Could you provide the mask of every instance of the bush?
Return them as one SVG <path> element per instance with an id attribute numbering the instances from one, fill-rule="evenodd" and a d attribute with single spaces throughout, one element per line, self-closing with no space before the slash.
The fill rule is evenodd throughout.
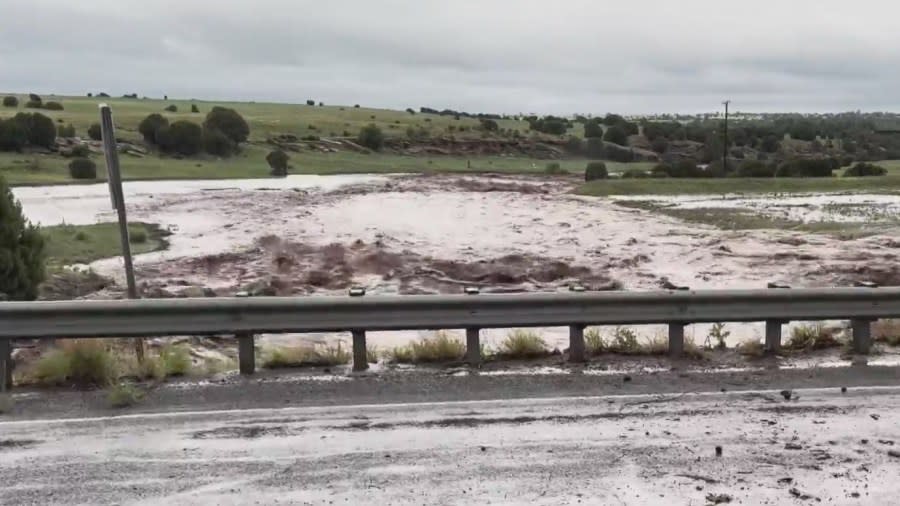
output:
<path id="1" fill-rule="evenodd" d="M 600 159 L 605 158 L 606 150 L 604 141 L 598 137 L 587 138 L 585 145 L 585 155 L 590 159 Z"/>
<path id="2" fill-rule="evenodd" d="M 887 171 L 885 168 L 870 163 L 860 162 L 855 165 L 845 170 L 842 177 L 858 177 L 881 176 L 887 175 Z"/>
<path id="3" fill-rule="evenodd" d="M 27 102 L 26 102 L 25 106 L 26 108 L 39 109 L 43 107 L 43 103 L 31 100 Z"/>
<path id="4" fill-rule="evenodd" d="M 28 134 L 26 128 L 22 126 L 19 122 L 13 119 L 4 120 L 0 118 L 0 151 L 20 151 L 28 144 Z"/>
<path id="5" fill-rule="evenodd" d="M 708 177 L 710 174 L 699 168 L 696 163 L 690 160 L 683 160 L 674 165 L 662 164 L 656 165 L 651 171 L 651 175 L 654 177 L 691 178 L 697 178 Z"/>
<path id="6" fill-rule="evenodd" d="M 499 130 L 499 125 L 495 120 L 489 119 L 481 119 L 480 121 L 482 130 L 489 132 L 495 132 Z"/>
<path id="7" fill-rule="evenodd" d="M 602 162 L 591 162 L 587 164 L 585 172 L 585 181 L 589 181 L 608 178 L 608 171 L 606 165 Z"/>
<path id="8" fill-rule="evenodd" d="M 236 110 L 219 106 L 215 106 L 207 115 L 204 123 L 204 127 L 211 130 L 218 130 L 224 134 L 236 144 L 244 142 L 248 139 L 250 131 L 249 126 L 245 120 Z"/>
<path id="9" fill-rule="evenodd" d="M 374 124 L 370 124 L 360 130 L 357 140 L 358 144 L 375 151 L 380 151 L 384 144 L 384 136 L 380 128 Z"/>
<path id="10" fill-rule="evenodd" d="M 40 383 L 55 385 L 71 382 L 80 386 L 96 386 L 101 387 L 109 385 L 116 379 L 116 372 L 113 358 L 103 341 L 91 339 L 78 339 L 64 342 L 59 348 L 52 350 L 40 358 L 35 367 L 35 377 Z"/>
<path id="11" fill-rule="evenodd" d="M 0 298 L 11 300 L 33 300 L 37 297 L 39 284 L 45 279 L 45 249 L 44 240 L 38 229 L 25 219 L 19 203 L 15 199 L 4 179 L 0 176 Z"/>
<path id="12" fill-rule="evenodd" d="M 786 162 L 779 166 L 776 173 L 776 177 L 830 177 L 833 175 L 832 170 L 832 165 L 827 159 L 798 159 Z"/>
<path id="13" fill-rule="evenodd" d="M 433 363 L 459 361 L 464 357 L 466 350 L 465 344 L 459 339 L 445 332 L 438 332 L 432 337 L 424 338 L 407 346 L 395 348 L 390 355 L 391 362 L 399 363 Z"/>
<path id="14" fill-rule="evenodd" d="M 163 128 L 157 131 L 157 142 L 160 148 L 164 151 L 171 152 L 187 156 L 191 156 L 200 152 L 203 147 L 203 131 L 201 127 L 195 123 L 184 120 L 173 122 L 168 128 Z"/>
<path id="15" fill-rule="evenodd" d="M 173 376 L 185 376 L 189 374 L 192 366 L 189 349 L 184 346 L 178 346 L 166 345 L 160 351 L 159 356 L 163 372 L 166 377 Z"/>
<path id="16" fill-rule="evenodd" d="M 50 148 L 55 144 L 57 130 L 52 120 L 48 117 L 40 113 L 20 113 L 13 117 L 11 121 L 17 122 L 21 128 L 25 131 L 28 143 L 35 146 L 40 146 Z"/>
<path id="17" fill-rule="evenodd" d="M 73 179 L 96 179 L 97 175 L 96 164 L 88 158 L 79 157 L 72 160 L 68 166 L 70 174 Z"/>
<path id="18" fill-rule="evenodd" d="M 35 102 L 42 103 L 42 99 L 39 95 L 32 93 L 30 93 L 29 96 L 29 100 L 33 102 Z"/>
<path id="19" fill-rule="evenodd" d="M 79 144 L 80 145 L 73 146 L 71 150 L 71 157 L 78 157 L 85 158 L 90 156 L 90 150 L 87 145 Z"/>
<path id="20" fill-rule="evenodd" d="M 645 171 L 640 169 L 633 168 L 629 168 L 620 176 L 624 179 L 638 179 L 647 178 L 651 176 Z"/>
<path id="21" fill-rule="evenodd" d="M 564 146 L 565 151 L 571 155 L 578 156 L 583 154 L 584 150 L 585 143 L 580 138 L 573 136 L 569 136 L 566 141 L 565 148 Z M 519 133 L 515 130 L 515 134 Z"/>
<path id="22" fill-rule="evenodd" d="M 162 128 L 169 127 L 169 120 L 157 112 L 149 115 L 139 124 L 138 129 L 146 142 L 156 144 L 157 142 L 157 132 Z"/>
<path id="23" fill-rule="evenodd" d="M 176 105 L 172 104 L 172 105 L 167 106 L 164 110 L 168 112 L 176 113 L 177 111 L 178 110 Z"/>
<path id="24" fill-rule="evenodd" d="M 196 104 L 192 104 L 191 107 L 191 112 L 194 113 L 199 113 L 200 111 Z"/>
<path id="25" fill-rule="evenodd" d="M 135 405 L 143 398 L 143 393 L 133 385 L 129 383 L 119 383 L 111 388 L 107 395 L 107 401 L 112 408 L 123 408 Z"/>
<path id="26" fill-rule="evenodd" d="M 74 126 L 71 124 L 64 126 L 60 125 L 57 129 L 57 133 L 58 137 L 69 138 L 76 136 L 76 132 Z"/>
<path id="27" fill-rule="evenodd" d="M 7 96 L 3 98 L 3 106 L 6 107 L 10 107 L 14 108 L 19 106 L 19 101 L 17 97 L 13 96 Z"/>
<path id="28" fill-rule="evenodd" d="M 142 228 L 133 227 L 129 229 L 129 242 L 133 244 L 145 244 L 148 240 L 148 235 L 146 231 Z"/>
<path id="29" fill-rule="evenodd" d="M 780 143 L 778 137 L 772 135 L 768 135 L 763 138 L 760 147 L 761 151 L 768 153 L 774 153 L 780 148 Z"/>
<path id="30" fill-rule="evenodd" d="M 760 161 L 749 161 L 740 165 L 736 173 L 738 177 L 747 178 L 770 178 L 775 176 L 776 170 L 774 166 Z"/>
<path id="31" fill-rule="evenodd" d="M 499 347 L 498 354 L 504 358 L 523 359 L 538 358 L 548 354 L 547 345 L 543 338 L 532 331 L 516 330 L 509 333 Z"/>
<path id="32" fill-rule="evenodd" d="M 605 141 L 609 142 L 623 146 L 627 145 L 627 135 L 625 131 L 617 125 L 608 128 L 604 136 Z"/>
<path id="33" fill-rule="evenodd" d="M 658 137 L 652 141 L 651 146 L 652 150 L 657 153 L 661 154 L 666 152 L 668 148 L 669 143 L 664 137 Z"/>
<path id="34" fill-rule="evenodd" d="M 313 100 L 307 100 L 306 103 L 307 106 L 315 106 L 315 101 Z"/>
<path id="35" fill-rule="evenodd" d="M 284 151 L 278 149 L 271 152 L 266 156 L 266 160 L 272 170 L 271 173 L 274 176 L 286 176 L 288 167 L 289 157 Z"/>
<path id="36" fill-rule="evenodd" d="M 600 120 L 591 120 L 584 124 L 584 138 L 603 138 L 603 129 L 599 121 Z"/>
<path id="37" fill-rule="evenodd" d="M 44 104 L 43 108 L 47 110 L 58 111 L 64 110 L 64 108 L 62 104 L 58 102 L 53 101 L 49 101 Z"/>
<path id="38" fill-rule="evenodd" d="M 206 152 L 213 155 L 223 157 L 229 157 L 236 151 L 237 147 L 235 143 L 226 135 L 219 130 L 206 128 L 203 132 L 203 145 Z"/>
<path id="39" fill-rule="evenodd" d="M 628 163 L 634 161 L 635 156 L 633 151 L 633 149 L 615 144 L 609 143 L 604 145 L 604 155 L 606 159 L 622 163 Z"/>
<path id="40" fill-rule="evenodd" d="M 549 175 L 561 175 L 566 174 L 566 171 L 561 167 L 560 163 L 556 162 L 551 162 L 546 165 L 544 172 Z"/>
<path id="41" fill-rule="evenodd" d="M 102 141 L 102 129 L 100 123 L 94 123 L 88 128 L 87 133 L 89 138 L 96 141 Z"/>

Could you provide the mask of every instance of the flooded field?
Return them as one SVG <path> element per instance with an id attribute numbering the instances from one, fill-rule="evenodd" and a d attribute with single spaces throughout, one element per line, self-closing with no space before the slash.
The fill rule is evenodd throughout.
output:
<path id="1" fill-rule="evenodd" d="M 137 274 L 146 296 L 176 296 L 187 287 L 202 287 L 223 296 L 246 290 L 265 295 L 344 294 L 350 286 L 364 285 L 370 294 L 460 293 L 465 286 L 479 286 L 483 292 L 562 291 L 575 282 L 596 290 L 649 290 L 682 286 L 694 288 L 763 288 L 771 280 L 797 287 L 846 286 L 863 279 L 888 284 L 899 284 L 897 229 L 847 241 L 830 235 L 780 229 L 730 231 L 616 204 L 617 198 L 580 197 L 571 193 L 576 181 L 566 179 L 440 176 L 294 176 L 281 180 L 145 182 L 125 184 L 130 219 L 159 224 L 172 232 L 169 249 L 136 257 Z M 671 206 L 736 208 L 788 217 L 793 221 L 845 219 L 896 223 L 900 196 L 853 195 L 763 196 L 758 198 L 670 197 L 652 199 Z M 105 185 L 16 188 L 15 192 L 30 219 L 45 225 L 93 223 L 113 220 Z M 373 334 L 373 344 L 387 346 L 414 338 L 420 333 Z M 91 265 L 99 273 L 121 278 L 121 260 L 112 258 Z M 763 325 L 744 325 L 732 333 L 732 340 L 763 335 Z M 549 344 L 564 348 L 568 336 L 563 329 L 543 329 Z M 706 336 L 705 326 L 687 330 L 701 345 Z M 488 343 L 503 336 L 504 331 L 488 335 Z M 314 340 L 334 340 L 337 336 L 312 336 Z"/>

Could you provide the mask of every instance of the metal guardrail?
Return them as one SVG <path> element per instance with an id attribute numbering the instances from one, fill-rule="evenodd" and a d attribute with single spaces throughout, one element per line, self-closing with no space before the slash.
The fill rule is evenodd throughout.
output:
<path id="1" fill-rule="evenodd" d="M 43 302 L 0 302 L 0 374 L 10 375 L 10 340 L 17 338 L 150 337 L 155 336 L 233 334 L 239 339 L 240 371 L 250 375 L 255 367 L 253 334 L 266 333 L 348 331 L 353 334 L 354 370 L 367 369 L 365 331 L 382 330 L 463 329 L 467 331 L 467 360 L 474 365 L 480 361 L 479 329 L 492 328 L 569 326 L 571 361 L 585 360 L 583 329 L 589 325 L 667 324 L 669 328 L 669 353 L 679 357 L 684 351 L 684 327 L 690 323 L 767 321 L 766 349 L 772 353 L 780 348 L 782 324 L 800 320 L 852 320 L 854 350 L 865 354 L 870 348 L 870 323 L 878 319 L 900 317 L 900 288 L 833 288 L 823 289 L 732 290 L 494 295 L 179 299 Z"/>

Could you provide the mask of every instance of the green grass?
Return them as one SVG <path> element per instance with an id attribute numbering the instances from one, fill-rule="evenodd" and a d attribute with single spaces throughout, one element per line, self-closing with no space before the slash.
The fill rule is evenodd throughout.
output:
<path id="1" fill-rule="evenodd" d="M 617 180 L 613 179 L 588 182 L 577 188 L 576 193 L 592 196 L 630 195 L 668 195 L 780 193 L 862 191 L 874 193 L 891 193 L 900 192 L 900 174 L 881 177 L 849 178 L 732 178 L 710 179 L 629 179 Z"/>
<path id="2" fill-rule="evenodd" d="M 52 349 L 41 357 L 34 366 L 32 374 L 33 379 L 43 385 L 61 385 L 70 383 L 81 386 L 91 386 L 104 387 L 112 384 L 118 375 L 113 354 L 105 342 L 98 339 L 65 340 L 56 348 Z"/>
<path id="3" fill-rule="evenodd" d="M 273 348 L 265 351 L 263 361 L 263 367 L 270 369 L 309 367 L 326 367 L 347 364 L 351 359 L 351 352 L 339 343 L 335 346 L 326 346 L 322 345 L 312 346 L 283 347 Z"/>
<path id="4" fill-rule="evenodd" d="M 395 348 L 391 354 L 392 361 L 396 363 L 434 363 L 458 361 L 464 357 L 466 350 L 465 343 L 460 339 L 445 332 L 437 332 L 434 336 L 421 339 L 408 345 Z"/>
<path id="5" fill-rule="evenodd" d="M 515 330 L 510 332 L 500 344 L 496 353 L 498 357 L 506 359 L 526 359 L 537 358 L 548 355 L 549 351 L 546 343 L 542 337 L 533 331 L 525 330 Z"/>
<path id="6" fill-rule="evenodd" d="M 173 346 L 169 345 L 162 348 L 159 353 L 159 359 L 162 371 L 165 377 L 176 376 L 186 376 L 191 372 L 192 366 L 192 362 L 190 356 L 190 349 L 186 346 Z"/>
<path id="7" fill-rule="evenodd" d="M 121 243 L 118 226 L 113 222 L 91 225 L 63 225 L 40 228 L 46 242 L 48 268 L 52 271 L 73 264 L 85 264 L 101 259 L 121 255 Z M 154 225 L 137 222 L 130 224 L 131 248 L 133 255 L 164 249 L 167 245 L 164 232 Z"/>

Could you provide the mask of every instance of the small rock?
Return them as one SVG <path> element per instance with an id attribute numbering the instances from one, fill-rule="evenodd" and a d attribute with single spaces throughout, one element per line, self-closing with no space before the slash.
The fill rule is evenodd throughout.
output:
<path id="1" fill-rule="evenodd" d="M 487 448 L 488 447 L 482 446 L 481 445 L 480 449 L 482 452 L 486 452 Z"/>
<path id="2" fill-rule="evenodd" d="M 900 458 L 900 451 L 892 450 L 890 450 L 886 453 L 888 453 L 888 456 L 895 458 Z"/>
<path id="3" fill-rule="evenodd" d="M 877 421 L 880 420 L 880 415 L 876 414 L 871 414 L 870 416 L 872 419 Z"/>
<path id="4" fill-rule="evenodd" d="M 800 445 L 795 443 L 787 443 L 784 448 L 787 450 L 801 450 L 804 448 Z"/>
<path id="5" fill-rule="evenodd" d="M 723 447 L 721 446 L 716 446 L 715 449 L 715 453 L 716 457 L 721 457 L 723 454 Z"/>
<path id="6" fill-rule="evenodd" d="M 783 390 L 779 393 L 784 397 L 785 400 L 790 400 L 792 396 L 792 391 L 790 390 Z"/>
<path id="7" fill-rule="evenodd" d="M 707 502 L 714 505 L 732 503 L 732 496 L 725 494 L 707 494 L 706 499 Z"/>
<path id="8" fill-rule="evenodd" d="M 791 484 L 793 481 L 794 480 L 790 477 L 783 477 L 785 478 L 780 478 L 778 481 L 779 484 Z"/>
<path id="9" fill-rule="evenodd" d="M 869 441 L 868 439 L 862 439 L 859 444 L 866 445 L 870 442 Z"/>
<path id="10" fill-rule="evenodd" d="M 841 387 L 841 391 L 842 393 L 846 393 L 847 391 L 847 387 Z"/>
<path id="11" fill-rule="evenodd" d="M 633 379 L 629 376 L 627 375 L 623 377 L 623 381 L 626 382 L 631 382 L 632 380 Z"/>

